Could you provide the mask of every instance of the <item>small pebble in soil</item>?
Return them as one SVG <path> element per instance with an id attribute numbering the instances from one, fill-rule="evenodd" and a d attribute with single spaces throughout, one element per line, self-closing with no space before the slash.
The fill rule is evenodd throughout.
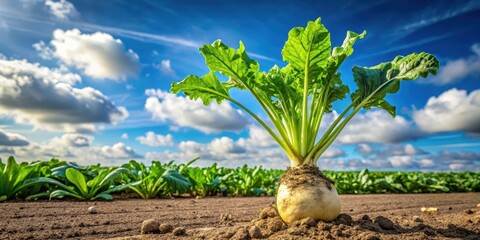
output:
<path id="1" fill-rule="evenodd" d="M 262 236 L 261 230 L 260 228 L 256 226 L 252 226 L 251 228 L 250 226 L 248 233 L 249 231 L 249 235 L 253 238 L 261 238 Z"/>
<path id="2" fill-rule="evenodd" d="M 413 221 L 416 222 L 423 222 L 423 219 L 419 216 L 413 216 Z"/>
<path id="3" fill-rule="evenodd" d="M 173 231 L 173 226 L 170 224 L 166 223 L 162 223 L 162 225 L 161 223 L 159 227 L 160 233 L 166 234 L 164 233 L 169 233 Z"/>
<path id="4" fill-rule="evenodd" d="M 469 209 L 468 209 L 464 211 L 464 213 L 468 214 L 472 214 L 475 212 L 473 210 Z"/>
<path id="5" fill-rule="evenodd" d="M 92 214 L 96 214 L 98 212 L 96 207 L 94 206 L 90 206 L 88 209 L 88 213 Z"/>
<path id="6" fill-rule="evenodd" d="M 387 230 L 393 230 L 394 228 L 394 224 L 391 220 L 387 218 L 382 216 L 379 216 L 375 218 L 374 223 L 379 225 L 382 229 Z"/>
<path id="7" fill-rule="evenodd" d="M 186 230 L 185 227 L 178 227 L 174 229 L 172 233 L 175 236 L 182 236 L 186 234 Z"/>
<path id="8" fill-rule="evenodd" d="M 148 220 L 144 220 L 141 227 L 141 233 L 143 234 L 158 233 L 159 231 L 159 225 L 160 225 L 158 221 L 154 219 L 146 219 Z"/>
<path id="9" fill-rule="evenodd" d="M 478 203 L 476 207 L 479 208 L 480 208 L 480 203 Z"/>

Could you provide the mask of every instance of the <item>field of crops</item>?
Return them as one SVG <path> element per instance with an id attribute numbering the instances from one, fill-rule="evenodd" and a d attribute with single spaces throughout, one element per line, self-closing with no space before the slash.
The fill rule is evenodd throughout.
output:
<path id="1" fill-rule="evenodd" d="M 135 194 L 144 199 L 163 197 L 180 196 L 204 197 L 209 196 L 271 196 L 275 194 L 278 179 L 282 176 L 284 170 L 271 170 L 265 169 L 260 166 L 253 168 L 245 166 L 234 169 L 219 167 L 215 164 L 209 167 L 201 168 L 191 166 L 198 158 L 186 164 L 162 163 L 158 161 L 152 161 L 149 167 L 140 162 L 132 161 L 119 167 L 103 167 L 99 165 L 83 166 L 55 159 L 30 163 L 23 163 L 17 164 L 14 158 L 10 157 L 5 164 L 0 159 L 0 201 L 12 199 L 23 199 L 32 200 L 44 198 L 48 199 L 69 197 L 83 200 L 104 199 L 109 200 L 113 199 L 112 193 L 125 193 L 131 196 Z M 324 171 L 325 175 L 333 180 L 339 193 L 344 194 L 389 193 L 437 193 L 460 192 L 480 192 L 480 173 L 466 172 L 423 173 L 417 172 L 371 172 L 367 170 L 357 172 L 340 172 Z"/>

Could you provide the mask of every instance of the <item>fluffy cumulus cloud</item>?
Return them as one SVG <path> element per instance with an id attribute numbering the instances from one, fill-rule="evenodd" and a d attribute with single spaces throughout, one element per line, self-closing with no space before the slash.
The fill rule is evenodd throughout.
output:
<path id="1" fill-rule="evenodd" d="M 145 109 L 152 114 L 152 118 L 161 122 L 170 122 L 174 124 L 174 127 L 186 127 L 193 128 L 206 133 L 215 133 L 223 131 L 238 131 L 243 129 L 247 126 L 248 122 L 246 118 L 242 112 L 233 108 L 228 102 L 224 102 L 220 105 L 214 102 L 208 106 L 204 106 L 200 100 L 194 101 L 190 100 L 185 97 L 179 96 L 165 92 L 161 90 L 147 89 L 146 94 L 148 97 L 145 104 Z"/>
<path id="2" fill-rule="evenodd" d="M 447 61 L 445 65 L 441 67 L 439 71 L 437 76 L 432 76 L 426 79 L 419 80 L 419 82 L 424 83 L 429 83 L 437 85 L 442 85 L 451 84 L 463 79 L 470 77 L 477 78 L 480 76 L 480 44 L 478 43 L 470 47 L 473 53 L 470 57 L 456 59 Z"/>
<path id="3" fill-rule="evenodd" d="M 29 145 L 29 143 L 28 139 L 23 136 L 19 134 L 14 133 L 10 133 L 6 132 L 1 129 L 0 130 L 0 146 L 24 146 Z"/>
<path id="4" fill-rule="evenodd" d="M 134 77 L 138 76 L 140 69 L 139 56 L 129 48 L 127 51 L 122 41 L 114 38 L 110 35 L 106 33 L 98 32 L 91 34 L 83 34 L 77 29 L 65 30 L 58 29 L 53 32 L 53 38 L 48 46 L 41 42 L 34 44 L 34 48 L 38 51 L 40 56 L 46 58 L 56 57 L 65 64 L 72 66 L 84 72 L 85 75 L 98 79 L 104 79 L 123 80 L 129 77 Z"/>
<path id="5" fill-rule="evenodd" d="M 105 165 L 119 165 L 131 159 L 140 159 L 144 157 L 131 147 L 120 142 L 112 145 L 105 145 L 101 146 L 93 144 L 94 137 L 92 136 L 80 134 L 63 134 L 63 135 L 51 138 L 50 140 L 40 143 L 31 142 L 26 139 L 30 144 L 26 145 L 8 146 L 2 146 L 0 143 L 0 157 L 6 157 L 10 155 L 14 155 L 22 161 L 46 160 L 52 158 L 57 158 L 69 161 L 74 161 L 82 165 L 88 165 L 98 163 Z"/>
<path id="6" fill-rule="evenodd" d="M 175 71 L 172 69 L 171 62 L 169 59 L 164 59 L 158 64 L 156 64 L 153 66 L 160 70 L 163 74 L 173 76 L 175 76 Z"/>
<path id="7" fill-rule="evenodd" d="M 480 89 L 473 91 L 469 94 L 464 90 L 460 90 L 453 88 L 443 93 L 437 97 L 434 96 L 430 98 L 424 108 L 413 112 L 413 117 L 416 123 L 422 130 L 430 133 L 456 131 L 463 131 L 476 133 L 480 133 Z"/>
<path id="8" fill-rule="evenodd" d="M 372 111 L 369 111 L 363 114 L 356 115 L 344 129 L 339 136 L 337 141 L 344 144 L 369 143 L 396 143 L 417 138 L 423 135 L 413 126 L 413 123 L 400 116 L 393 118 L 385 111 L 379 110 Z"/>
<path id="9" fill-rule="evenodd" d="M 356 145 L 355 151 L 361 154 L 362 155 L 368 155 L 374 152 L 374 151 L 373 147 L 369 144 L 363 143 Z"/>
<path id="10" fill-rule="evenodd" d="M 415 158 L 411 156 L 391 156 L 393 157 L 389 157 L 388 160 L 394 168 L 410 168 L 415 166 Z"/>
<path id="11" fill-rule="evenodd" d="M 43 5 L 54 18 L 60 20 L 64 21 L 78 16 L 79 14 L 74 5 L 70 2 L 66 0 L 20 0 L 24 8 L 29 8 L 41 6 Z"/>
<path id="12" fill-rule="evenodd" d="M 414 171 L 480 171 L 480 156 L 477 152 L 469 151 L 442 151 L 437 153 L 431 154 L 403 155 L 391 155 L 386 154 L 372 155 L 359 159 L 354 159 L 342 158 L 338 159 L 326 158 L 320 158 L 319 163 L 319 167 L 322 169 L 335 170 L 361 170 L 365 168 L 379 170 L 391 170 Z"/>
<path id="13" fill-rule="evenodd" d="M 146 161 L 155 160 L 161 160 L 165 161 L 172 160 L 176 160 L 179 162 L 187 162 L 193 158 L 200 157 L 196 164 L 209 167 L 214 161 L 226 167 L 234 167 L 241 166 L 245 164 L 254 165 L 262 165 L 268 168 L 282 169 L 289 165 L 288 157 L 285 154 L 279 147 L 266 138 L 269 134 L 263 131 L 258 127 L 254 125 L 248 125 L 249 133 L 248 137 L 235 140 L 228 137 L 215 138 L 209 142 L 203 143 L 192 141 L 183 141 L 179 143 L 177 149 L 174 151 L 167 150 L 162 152 L 146 152 L 145 157 Z M 268 144 L 262 144 L 261 139 L 268 140 Z M 334 155 L 337 153 L 331 153 Z"/>
<path id="14" fill-rule="evenodd" d="M 101 147 L 95 147 L 91 149 L 93 154 L 94 154 L 101 158 L 110 159 L 127 159 L 142 158 L 142 155 L 138 154 L 132 147 L 128 146 L 123 143 L 119 142 L 111 146 L 110 145 L 106 145 Z"/>
<path id="15" fill-rule="evenodd" d="M 50 145 L 54 146 L 71 147 L 86 147 L 90 146 L 92 141 L 93 141 L 93 137 L 91 136 L 84 135 L 80 134 L 63 134 L 62 136 L 58 137 L 54 137 L 54 138 L 50 140 Z"/>
<path id="16" fill-rule="evenodd" d="M 78 13 L 73 4 L 65 0 L 53 1 L 55 0 L 46 0 L 45 2 L 45 6 L 49 9 L 50 13 L 56 18 L 60 20 L 67 20 L 72 17 L 74 17 L 78 15 Z"/>
<path id="17" fill-rule="evenodd" d="M 149 131 L 144 135 L 146 136 L 140 136 L 136 138 L 141 144 L 154 147 L 165 146 L 172 146 L 173 144 L 173 136 L 170 134 L 165 135 L 157 134 L 151 131 Z"/>
<path id="18" fill-rule="evenodd" d="M 67 72 L 63 69 L 51 69 L 30 63 L 25 60 L 14 60 L 0 59 L 0 117 L 7 117 L 12 118 L 18 123 L 32 125 L 37 128 L 55 131 L 74 132 L 91 132 L 96 130 L 95 123 L 109 124 L 124 120 L 129 115 L 125 107 L 118 107 L 99 91 L 90 87 L 76 89 L 73 85 L 81 81 L 80 76 Z"/>
<path id="19" fill-rule="evenodd" d="M 406 155 L 420 155 L 427 154 L 427 152 L 410 144 L 400 145 L 402 144 L 394 144 L 396 145 L 391 145 L 388 149 L 382 152 L 383 155 L 393 155 L 397 156 Z"/>

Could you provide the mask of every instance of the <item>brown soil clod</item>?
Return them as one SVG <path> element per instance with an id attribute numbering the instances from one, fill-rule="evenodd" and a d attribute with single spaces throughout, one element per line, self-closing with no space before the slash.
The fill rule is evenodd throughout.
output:
<path id="1" fill-rule="evenodd" d="M 472 214 L 475 212 L 473 211 L 474 210 L 468 209 L 463 212 L 466 214 Z"/>
<path id="2" fill-rule="evenodd" d="M 186 234 L 186 228 L 184 227 L 178 227 L 174 229 L 173 228 L 172 234 L 175 236 L 182 236 Z"/>
<path id="3" fill-rule="evenodd" d="M 146 234 L 159 233 L 159 225 L 160 225 L 158 221 L 154 219 L 146 219 L 148 220 L 144 220 L 141 227 L 141 232 L 142 234 Z"/>
<path id="4" fill-rule="evenodd" d="M 263 208 L 260 213 L 259 216 L 260 219 L 273 218 L 277 216 L 278 216 L 277 210 L 275 208 L 271 207 L 265 207 L 267 208 Z"/>
<path id="5" fill-rule="evenodd" d="M 375 218 L 374 223 L 381 227 L 382 229 L 387 230 L 394 230 L 394 224 L 391 220 L 387 218 L 382 216 L 379 216 Z"/>
<path id="6" fill-rule="evenodd" d="M 249 232 L 250 237 L 255 238 L 262 238 L 262 233 L 260 228 L 256 226 L 251 226 L 249 229 L 248 234 Z"/>
<path id="7" fill-rule="evenodd" d="M 165 234 L 165 233 L 169 233 L 173 231 L 173 226 L 170 224 L 166 223 L 162 223 L 161 225 L 160 223 L 159 229 L 160 233 Z"/>

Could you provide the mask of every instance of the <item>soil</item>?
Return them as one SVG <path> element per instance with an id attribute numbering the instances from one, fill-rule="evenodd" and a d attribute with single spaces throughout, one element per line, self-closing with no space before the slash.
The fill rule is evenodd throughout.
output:
<path id="1" fill-rule="evenodd" d="M 295 188 L 299 186 L 311 185 L 312 186 L 318 186 L 318 182 L 323 182 L 328 189 L 332 190 L 334 182 L 330 179 L 323 175 L 317 166 L 302 165 L 298 167 L 288 167 L 286 173 L 279 179 L 279 185 L 285 184 L 288 188 Z"/>
<path id="2" fill-rule="evenodd" d="M 342 213 L 337 219 L 331 222 L 318 222 L 307 218 L 287 226 L 277 215 L 275 209 L 270 207 L 275 199 L 271 197 L 243 198 L 163 199 L 146 200 L 138 199 L 116 200 L 112 202 L 42 201 L 30 202 L 21 201 L 0 203 L 0 239 L 106 239 L 111 238 L 119 240 L 132 239 L 246 239 L 260 238 L 277 239 L 444 239 L 480 239 L 480 208 L 475 207 L 480 203 L 480 193 L 459 193 L 457 194 L 341 195 Z M 157 224 L 171 225 L 167 233 L 141 234 L 142 222 L 149 219 L 155 219 Z M 421 212 L 422 207 L 439 208 L 432 212 Z M 98 213 L 89 213 L 88 208 L 94 205 Z"/>

